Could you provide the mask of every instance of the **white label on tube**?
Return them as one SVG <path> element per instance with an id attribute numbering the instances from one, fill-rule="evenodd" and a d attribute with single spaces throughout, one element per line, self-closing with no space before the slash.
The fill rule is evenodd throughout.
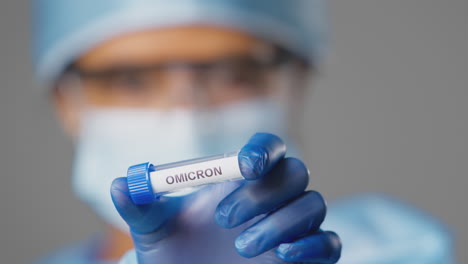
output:
<path id="1" fill-rule="evenodd" d="M 180 189 L 202 185 L 211 183 L 228 181 L 232 180 L 243 179 L 238 164 L 238 155 L 234 156 L 202 162 L 198 163 L 151 172 L 150 175 L 152 188 L 154 193 L 172 192 Z"/>

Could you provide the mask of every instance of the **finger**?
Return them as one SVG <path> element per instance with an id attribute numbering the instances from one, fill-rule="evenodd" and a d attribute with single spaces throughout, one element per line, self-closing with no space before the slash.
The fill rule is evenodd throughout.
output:
<path id="1" fill-rule="evenodd" d="M 263 253 L 283 243 L 293 241 L 297 238 L 303 235 L 317 230 L 324 219 L 326 211 L 326 207 L 325 202 L 322 197 L 318 192 L 311 191 L 306 193 L 278 210 L 267 216 L 239 235 L 235 242 L 236 248 L 240 255 L 250 258 Z"/>
<path id="2" fill-rule="evenodd" d="M 341 255 L 341 249 L 342 247 L 340 238 L 334 232 L 326 231 L 327 232 L 322 231 L 300 239 L 291 243 L 281 244 L 276 250 L 277 256 L 287 262 L 311 262 L 327 264 L 332 263 L 336 263 L 339 259 Z"/>
<path id="3" fill-rule="evenodd" d="M 308 171 L 304 164 L 299 160 L 294 158 L 287 158 L 280 161 L 266 176 L 259 180 L 247 182 L 221 201 L 216 210 L 215 215 L 215 219 L 220 226 L 227 228 L 233 228 L 259 215 L 267 213 L 277 208 L 282 204 L 302 194 L 308 185 L 309 175 Z"/>
<path id="4" fill-rule="evenodd" d="M 180 203 L 177 198 L 170 198 L 164 197 L 150 204 L 140 205 L 135 205 L 130 196 L 127 183 L 127 178 L 123 177 L 114 180 L 111 186 L 111 195 L 114 205 L 121 216 L 127 223 L 129 225 L 132 232 L 141 234 L 153 232 L 161 228 L 162 225 L 177 212 L 180 205 Z"/>
<path id="5" fill-rule="evenodd" d="M 276 135 L 265 133 L 255 133 L 250 139 L 246 145 L 241 150 L 238 155 L 239 165 L 242 175 L 248 180 L 253 180 L 261 178 L 281 159 L 283 158 L 286 152 L 286 147 L 283 141 Z"/>

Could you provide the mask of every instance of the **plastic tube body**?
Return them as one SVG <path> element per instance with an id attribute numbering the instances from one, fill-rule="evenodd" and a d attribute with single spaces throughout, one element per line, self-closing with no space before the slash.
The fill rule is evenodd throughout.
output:
<path id="1" fill-rule="evenodd" d="M 238 152 L 232 152 L 212 156 L 177 162 L 160 165 L 154 165 L 146 163 L 135 165 L 130 167 L 127 175 L 130 194 L 134 202 L 138 204 L 143 204 L 151 202 L 156 198 L 162 195 L 166 195 L 177 192 L 208 184 L 245 179 L 240 172 L 238 160 Z"/>
<path id="2" fill-rule="evenodd" d="M 154 193 L 161 194 L 177 191 L 183 189 L 212 183 L 236 180 L 243 179 L 239 168 L 238 161 L 237 152 L 233 153 L 228 153 L 205 158 L 201 158 L 192 160 L 173 163 L 157 166 L 153 166 L 154 170 L 150 174 L 150 179 Z"/>

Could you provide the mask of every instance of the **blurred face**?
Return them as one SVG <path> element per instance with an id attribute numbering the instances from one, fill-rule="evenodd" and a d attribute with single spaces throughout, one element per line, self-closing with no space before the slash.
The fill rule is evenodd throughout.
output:
<path id="1" fill-rule="evenodd" d="M 237 149 L 254 133 L 260 131 L 282 133 L 286 125 L 282 103 L 276 104 L 283 98 L 291 99 L 296 107 L 301 103 L 289 94 L 302 88 L 297 84 L 301 76 L 300 64 L 285 52 L 269 44 L 245 34 L 230 30 L 208 27 L 179 27 L 131 33 L 110 40 L 94 48 L 82 56 L 69 67 L 57 83 L 54 96 L 58 112 L 68 133 L 75 139 L 75 159 L 73 173 L 73 184 L 75 192 L 80 199 L 90 205 L 102 219 L 122 230 L 129 229 L 116 212 L 108 193 L 113 177 L 124 175 L 129 166 L 148 159 L 163 163 L 216 154 Z"/>
<path id="2" fill-rule="evenodd" d="M 75 135 L 79 127 L 78 113 L 84 108 L 90 107 L 113 108 L 143 108 L 165 110 L 180 108 L 211 108 L 239 101 L 267 97 L 291 97 L 291 93 L 301 89 L 300 81 L 304 74 L 299 62 L 291 59 L 288 55 L 272 45 L 240 32 L 210 27 L 176 27 L 131 33 L 112 39 L 89 51 L 76 61 L 66 72 L 58 84 L 54 96 L 57 108 L 67 130 Z"/>

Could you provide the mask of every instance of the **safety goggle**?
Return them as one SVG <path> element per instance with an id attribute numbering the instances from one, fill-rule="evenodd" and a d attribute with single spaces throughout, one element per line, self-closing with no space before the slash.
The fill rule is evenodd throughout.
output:
<path id="1" fill-rule="evenodd" d="M 65 71 L 64 76 L 73 76 L 78 79 L 84 95 L 92 104 L 103 105 L 109 104 L 142 105 L 150 104 L 163 105 L 171 101 L 180 99 L 181 95 L 192 98 L 203 97 L 199 100 L 212 100 L 212 98 L 261 96 L 268 92 L 272 78 L 279 70 L 289 65 L 296 65 L 302 63 L 292 54 L 276 47 L 272 53 L 238 55 L 225 57 L 212 61 L 193 62 L 189 61 L 172 61 L 147 65 L 117 65 L 103 69 L 85 69 L 73 64 Z"/>

